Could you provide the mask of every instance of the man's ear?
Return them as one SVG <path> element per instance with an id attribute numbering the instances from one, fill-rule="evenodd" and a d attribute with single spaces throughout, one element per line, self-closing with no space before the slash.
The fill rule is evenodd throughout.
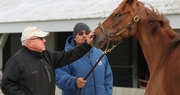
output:
<path id="1" fill-rule="evenodd" d="M 32 46 L 32 42 L 29 40 L 27 40 L 26 43 L 26 45 L 30 46 L 31 48 Z"/>

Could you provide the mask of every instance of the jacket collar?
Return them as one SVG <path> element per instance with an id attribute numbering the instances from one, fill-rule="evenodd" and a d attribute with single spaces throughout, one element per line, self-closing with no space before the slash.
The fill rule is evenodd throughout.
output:
<path id="1" fill-rule="evenodd" d="M 26 46 L 22 46 L 23 49 L 33 55 L 34 55 L 39 58 L 43 58 L 42 57 L 44 53 L 44 50 L 42 53 L 28 49 Z"/>

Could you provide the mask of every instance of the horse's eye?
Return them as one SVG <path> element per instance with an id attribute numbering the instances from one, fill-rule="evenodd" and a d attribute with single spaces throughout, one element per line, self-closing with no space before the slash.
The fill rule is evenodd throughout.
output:
<path id="1" fill-rule="evenodd" d="M 119 17 L 123 15 L 119 13 L 114 16 Z"/>

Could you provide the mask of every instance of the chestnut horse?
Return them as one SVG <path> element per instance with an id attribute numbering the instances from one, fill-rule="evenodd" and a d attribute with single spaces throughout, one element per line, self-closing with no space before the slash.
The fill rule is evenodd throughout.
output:
<path id="1" fill-rule="evenodd" d="M 124 1 L 120 3 L 118 7 L 101 23 L 99 25 L 95 30 L 95 37 L 91 45 L 98 48 L 102 48 L 105 45 L 110 42 L 116 43 L 117 42 L 122 41 L 130 36 L 132 36 L 136 38 L 139 42 L 143 52 L 145 58 L 147 62 L 150 74 L 150 77 L 146 88 L 145 95 L 180 95 L 180 47 L 179 43 L 180 41 L 180 37 L 171 27 L 167 18 L 161 13 L 156 10 L 154 10 L 152 6 L 148 5 L 136 0 L 124 0 Z"/>

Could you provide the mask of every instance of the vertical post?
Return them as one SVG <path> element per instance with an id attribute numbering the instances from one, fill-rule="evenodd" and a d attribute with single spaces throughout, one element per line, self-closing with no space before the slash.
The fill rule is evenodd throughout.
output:
<path id="1" fill-rule="evenodd" d="M 3 49 L 9 35 L 10 34 L 1 34 L 0 37 L 0 68 L 2 68 L 3 60 Z M 0 71 L 1 71 L 1 70 L 0 69 Z"/>
<path id="2" fill-rule="evenodd" d="M 133 36 L 132 41 L 132 78 L 133 88 L 137 88 L 138 86 L 138 77 L 137 64 L 137 58 L 138 54 L 137 47 L 137 41 Z"/>

